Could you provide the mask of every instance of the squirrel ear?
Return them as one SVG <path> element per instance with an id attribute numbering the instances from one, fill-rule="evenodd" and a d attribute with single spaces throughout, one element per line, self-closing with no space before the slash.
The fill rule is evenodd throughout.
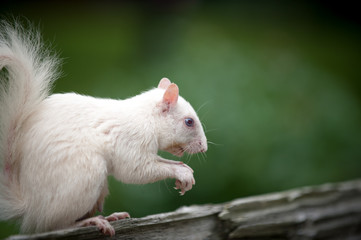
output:
<path id="1" fill-rule="evenodd" d="M 179 93 L 179 89 L 177 85 L 173 83 L 167 87 L 167 88 L 163 96 L 163 102 L 165 107 L 166 108 L 162 110 L 165 111 L 169 110 L 169 108 L 177 104 Z"/>
<path id="2" fill-rule="evenodd" d="M 158 88 L 164 89 L 168 89 L 167 88 L 171 83 L 169 79 L 167 78 L 162 78 L 159 83 L 158 86 Z"/>

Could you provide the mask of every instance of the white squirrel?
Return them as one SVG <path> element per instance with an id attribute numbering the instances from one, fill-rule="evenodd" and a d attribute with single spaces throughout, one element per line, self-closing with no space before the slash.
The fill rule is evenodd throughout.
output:
<path id="1" fill-rule="evenodd" d="M 112 175 L 123 183 L 144 184 L 168 178 L 175 178 L 176 189 L 180 190 L 181 195 L 190 190 L 195 182 L 192 169 L 184 163 L 165 159 L 157 154 L 159 149 L 181 157 L 185 151 L 190 154 L 207 151 L 207 141 L 201 124 L 196 113 L 189 103 L 180 96 L 177 85 L 164 78 L 159 83 L 158 87 L 131 98 L 123 100 L 102 99 L 71 93 L 50 95 L 50 89 L 57 76 L 56 69 L 58 62 L 43 45 L 38 32 L 24 30 L 17 22 L 13 25 L 3 21 L 0 26 L 0 181 L 0 220 L 17 219 L 21 221 L 21 232 L 41 232 L 75 226 L 96 225 L 104 234 L 115 235 L 114 229 L 109 222 L 130 216 L 125 212 L 115 213 L 107 217 L 92 217 L 96 210 L 102 211 L 104 199 L 108 193 L 107 176 Z"/>

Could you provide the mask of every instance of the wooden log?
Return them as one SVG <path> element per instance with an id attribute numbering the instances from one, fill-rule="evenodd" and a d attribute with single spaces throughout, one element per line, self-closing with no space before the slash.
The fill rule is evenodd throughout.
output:
<path id="1" fill-rule="evenodd" d="M 335 184 L 327 184 L 316 187 L 306 187 L 289 191 L 236 200 L 226 204 L 219 217 L 229 224 L 229 239 L 253 238 L 257 239 L 264 238 L 266 239 L 272 237 L 286 239 L 354 239 L 361 239 L 361 180 Z"/>
<path id="2" fill-rule="evenodd" d="M 288 191 L 238 199 L 226 203 L 199 205 L 184 207 L 172 212 L 153 215 L 142 218 L 134 218 L 117 221 L 112 223 L 116 231 L 116 235 L 111 239 L 175 239 L 208 239 L 212 240 L 225 239 L 347 239 L 352 240 L 361 238 L 361 179 L 347 182 L 328 184 L 318 186 L 301 188 Z M 31 235 L 18 235 L 7 238 L 9 240 L 61 239 L 108 239 L 94 227 L 85 228 L 76 228 Z"/>

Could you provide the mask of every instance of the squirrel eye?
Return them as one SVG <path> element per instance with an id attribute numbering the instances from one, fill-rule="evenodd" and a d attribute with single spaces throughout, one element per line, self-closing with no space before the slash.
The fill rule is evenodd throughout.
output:
<path id="1" fill-rule="evenodd" d="M 194 120 L 191 118 L 186 118 L 185 120 L 185 124 L 189 127 L 193 127 L 194 125 Z"/>

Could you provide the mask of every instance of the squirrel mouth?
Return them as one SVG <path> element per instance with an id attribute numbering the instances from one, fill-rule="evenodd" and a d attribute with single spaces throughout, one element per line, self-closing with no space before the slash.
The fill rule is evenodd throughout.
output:
<path id="1" fill-rule="evenodd" d="M 174 149 L 171 149 L 174 151 L 170 152 L 170 153 L 178 157 L 182 157 L 185 151 L 183 147 L 179 146 L 175 147 Z"/>
<path id="2" fill-rule="evenodd" d="M 185 151 L 183 148 L 184 147 L 179 147 L 179 148 L 178 152 L 173 155 L 175 155 L 179 157 L 183 156 L 183 155 Z"/>
<path id="3" fill-rule="evenodd" d="M 179 157 L 183 156 L 183 155 L 185 151 L 185 150 L 181 144 L 177 144 L 173 145 L 169 147 L 164 151 L 166 151 L 174 155 Z"/>

